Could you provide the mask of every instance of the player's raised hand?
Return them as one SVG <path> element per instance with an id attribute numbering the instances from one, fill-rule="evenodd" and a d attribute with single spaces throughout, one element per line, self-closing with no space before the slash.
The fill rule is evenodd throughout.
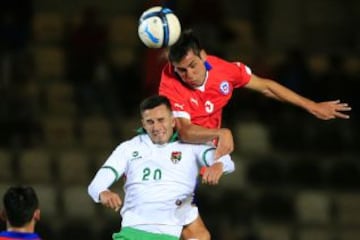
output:
<path id="1" fill-rule="evenodd" d="M 225 128 L 221 128 L 220 130 L 219 128 L 220 133 L 218 138 L 218 142 L 217 147 L 215 153 L 215 160 L 216 160 L 223 156 L 227 154 L 230 154 L 234 149 L 234 143 L 232 134 L 230 130 Z"/>
<path id="2" fill-rule="evenodd" d="M 122 201 L 119 195 L 118 194 L 113 192 L 109 190 L 107 190 L 100 193 L 100 202 L 105 206 L 114 210 L 114 211 L 118 211 L 120 208 L 122 204 Z"/>
<path id="3" fill-rule="evenodd" d="M 350 117 L 349 115 L 345 113 L 351 111 L 351 107 L 346 103 L 343 103 L 339 100 L 335 100 L 333 101 L 328 101 L 316 103 L 313 104 L 309 110 L 310 114 L 311 113 L 318 118 L 324 120 L 328 120 L 338 118 L 345 119 L 349 119 Z"/>
<path id="4" fill-rule="evenodd" d="M 202 183 L 211 185 L 215 185 L 218 184 L 220 179 L 223 174 L 223 163 L 219 162 L 215 162 L 212 166 L 208 167 L 203 167 L 200 172 L 200 173 L 202 177 Z"/>

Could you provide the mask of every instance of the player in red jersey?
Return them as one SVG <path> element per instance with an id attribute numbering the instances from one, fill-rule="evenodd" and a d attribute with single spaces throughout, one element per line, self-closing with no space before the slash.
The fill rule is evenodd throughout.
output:
<path id="1" fill-rule="evenodd" d="M 183 31 L 182 35 L 175 45 L 171 46 L 169 50 L 169 62 L 163 68 L 159 90 L 159 94 L 167 96 L 170 99 L 175 116 L 177 120 L 177 128 L 181 137 L 185 141 L 195 143 L 210 141 L 218 138 L 217 157 L 230 153 L 233 149 L 233 141 L 231 133 L 229 129 L 221 128 L 221 120 L 222 110 L 231 98 L 233 90 L 236 88 L 244 87 L 253 90 L 280 101 L 290 103 L 304 109 L 319 119 L 326 120 L 337 118 L 348 119 L 349 115 L 344 113 L 352 109 L 347 103 L 343 103 L 338 100 L 322 102 L 315 102 L 298 94 L 274 81 L 269 79 L 262 78 L 251 72 L 250 68 L 240 62 L 229 62 L 215 56 L 207 55 L 204 49 L 202 49 L 198 39 L 189 31 Z"/>
<path id="2" fill-rule="evenodd" d="M 201 48 L 199 41 L 192 33 L 188 30 L 183 32 L 180 38 L 169 50 L 169 62 L 164 67 L 162 73 L 159 90 L 159 94 L 167 96 L 171 102 L 174 115 L 176 118 L 176 126 L 182 140 L 187 142 L 196 143 L 210 142 L 216 140 L 217 144 L 216 157 L 233 152 L 234 144 L 232 134 L 229 129 L 221 127 L 222 110 L 231 98 L 234 89 L 244 87 L 259 92 L 266 96 L 283 102 L 287 102 L 304 109 L 319 119 L 326 120 L 337 118 L 348 119 L 349 115 L 345 113 L 352 109 L 347 103 L 343 103 L 338 100 L 322 102 L 315 102 L 298 94 L 291 90 L 270 79 L 262 78 L 251 72 L 250 68 L 240 62 L 230 62 L 217 57 L 206 54 L 205 50 Z M 183 231 L 185 239 L 197 237 L 199 239 L 207 239 L 200 234 L 206 233 L 205 229 L 200 230 L 192 226 L 185 226 Z M 201 228 L 205 226 L 199 223 Z"/>

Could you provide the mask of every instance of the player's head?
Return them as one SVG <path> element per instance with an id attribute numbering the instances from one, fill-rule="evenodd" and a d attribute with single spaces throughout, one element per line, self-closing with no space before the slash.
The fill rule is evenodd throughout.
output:
<path id="1" fill-rule="evenodd" d="M 175 120 L 172 115 L 171 106 L 169 100 L 165 96 L 157 95 L 149 97 L 142 101 L 140 105 L 140 111 L 142 122 L 143 127 L 150 137 L 153 143 L 160 144 L 168 143 L 173 135 L 173 130 L 175 126 Z"/>
<path id="2" fill-rule="evenodd" d="M 174 70 L 185 83 L 192 87 L 197 87 L 201 86 L 204 82 L 206 77 L 206 69 L 205 65 L 206 55 L 205 51 L 202 48 L 198 39 L 191 30 L 184 30 L 179 39 L 175 44 L 170 47 L 168 56 L 171 63 L 174 67 Z"/>
<path id="3" fill-rule="evenodd" d="M 40 218 L 40 214 L 38 198 L 33 188 L 29 186 L 20 186 L 16 187 L 10 187 L 6 192 L 3 197 L 3 204 L 4 208 L 2 212 L 3 217 L 5 218 L 9 226 L 17 228 L 23 227 L 27 225 L 33 221 L 38 221 Z"/>

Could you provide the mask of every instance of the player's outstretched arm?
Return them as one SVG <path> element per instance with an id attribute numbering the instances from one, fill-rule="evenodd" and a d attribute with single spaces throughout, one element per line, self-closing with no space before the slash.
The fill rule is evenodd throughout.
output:
<path id="1" fill-rule="evenodd" d="M 351 107 L 346 103 L 343 103 L 339 100 L 335 100 L 333 101 L 328 101 L 316 103 L 314 103 L 314 105 L 309 107 L 308 111 L 315 116 L 320 119 L 325 120 L 336 119 L 334 118 L 348 119 L 350 118 L 349 114 L 345 113 L 351 111 Z"/>
<path id="2" fill-rule="evenodd" d="M 339 100 L 320 102 L 315 102 L 298 94 L 282 85 L 272 80 L 259 77 L 253 74 L 249 82 L 245 87 L 262 93 L 266 96 L 276 99 L 280 101 L 287 102 L 304 109 L 316 117 L 323 120 L 328 120 L 337 118 L 346 119 L 350 117 L 347 113 L 352 109 L 347 103 L 343 103 Z"/>

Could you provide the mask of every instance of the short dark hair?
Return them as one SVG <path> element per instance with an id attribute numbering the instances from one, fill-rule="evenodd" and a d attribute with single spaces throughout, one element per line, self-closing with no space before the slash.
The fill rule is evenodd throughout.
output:
<path id="1" fill-rule="evenodd" d="M 140 105 L 140 115 L 142 115 L 145 110 L 153 109 L 154 108 L 161 105 L 165 105 L 168 110 L 171 111 L 171 106 L 170 102 L 168 98 L 162 95 L 153 95 L 143 100 Z"/>
<path id="2" fill-rule="evenodd" d="M 178 41 L 169 48 L 168 59 L 169 57 L 170 62 L 180 62 L 184 56 L 188 53 L 189 49 L 193 51 L 195 55 L 200 56 L 200 52 L 202 49 L 199 39 L 196 37 L 191 29 L 187 29 L 187 30 L 182 31 L 181 35 Z"/>
<path id="3" fill-rule="evenodd" d="M 12 227 L 21 227 L 30 222 L 33 216 L 35 211 L 39 208 L 39 203 L 38 198 L 33 188 L 29 186 L 19 186 L 15 187 L 10 187 L 4 195 L 3 200 L 4 209 L 6 214 L 7 219 Z"/>

